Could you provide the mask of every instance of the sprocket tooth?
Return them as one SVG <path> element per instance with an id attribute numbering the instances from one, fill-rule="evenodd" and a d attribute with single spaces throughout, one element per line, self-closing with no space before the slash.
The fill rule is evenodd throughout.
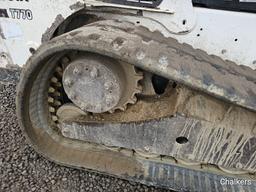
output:
<path id="1" fill-rule="evenodd" d="M 54 122 L 57 122 L 58 121 L 58 117 L 56 114 L 56 113 L 58 109 L 62 104 L 61 101 L 58 100 L 61 96 L 62 95 L 60 91 L 62 86 L 62 82 L 61 84 L 62 78 L 63 70 L 61 66 L 57 66 L 55 69 L 55 73 L 54 74 L 49 80 L 50 85 L 48 89 L 48 95 L 49 111 L 51 115 L 50 119 L 51 118 Z"/>
<path id="2" fill-rule="evenodd" d="M 115 111 L 116 110 L 113 109 L 109 110 L 109 113 L 113 114 Z"/>
<path id="3" fill-rule="evenodd" d="M 61 60 L 61 62 L 63 65 L 67 65 L 70 61 L 70 59 L 69 58 L 65 56 L 65 58 L 64 56 Z"/>
<path id="4" fill-rule="evenodd" d="M 58 91 L 56 91 L 52 94 L 56 97 L 60 97 L 61 95 L 62 94 Z"/>
<path id="5" fill-rule="evenodd" d="M 137 102 L 137 98 L 135 96 L 128 102 L 131 104 L 135 104 Z"/>
<path id="6" fill-rule="evenodd" d="M 58 121 L 58 117 L 54 115 L 53 114 L 52 119 L 54 122 Z"/>
<path id="7" fill-rule="evenodd" d="M 49 87 L 48 91 L 49 93 L 53 93 L 57 90 L 55 88 L 51 87 Z"/>
<path id="8" fill-rule="evenodd" d="M 137 82 L 138 82 L 143 79 L 143 76 L 137 76 L 136 78 Z"/>
<path id="9" fill-rule="evenodd" d="M 56 106 L 61 106 L 61 102 L 57 100 L 55 100 L 53 104 Z"/>
<path id="10" fill-rule="evenodd" d="M 55 82 L 57 83 L 52 83 L 52 86 L 56 88 L 57 88 L 57 89 L 62 87 L 62 84 L 59 82 Z"/>
<path id="11" fill-rule="evenodd" d="M 138 88 L 137 86 L 135 92 L 138 93 L 142 92 L 143 89 L 141 85 L 138 85 Z"/>
<path id="12" fill-rule="evenodd" d="M 50 97 L 48 97 L 48 103 L 54 103 L 54 98 Z"/>
<path id="13" fill-rule="evenodd" d="M 61 77 L 63 76 L 63 71 L 61 67 L 57 67 L 56 69 L 56 73 Z"/>
<path id="14" fill-rule="evenodd" d="M 143 79 L 143 72 L 139 71 L 140 72 L 136 72 L 136 77 L 138 81 Z"/>
<path id="15" fill-rule="evenodd" d="M 56 112 L 55 108 L 50 106 L 49 109 L 49 110 L 51 113 L 55 113 Z"/>
<path id="16" fill-rule="evenodd" d="M 52 83 L 58 83 L 58 78 L 56 77 L 52 77 L 51 80 Z"/>
<path id="17" fill-rule="evenodd" d="M 118 107 L 120 108 L 115 108 L 114 111 L 115 113 L 117 110 L 124 111 L 125 111 L 125 108 L 123 107 Z"/>
<path id="18" fill-rule="evenodd" d="M 141 86 L 139 81 L 143 79 L 144 78 L 143 73 L 142 71 L 136 70 L 136 67 L 132 65 L 130 65 L 126 63 L 120 63 L 120 64 L 123 68 L 127 79 L 129 79 L 126 82 L 130 83 L 127 85 L 128 89 L 128 91 L 126 92 L 124 97 L 127 98 L 121 102 L 123 103 L 119 103 L 116 107 L 109 111 L 109 113 L 114 113 L 114 111 L 119 110 L 123 111 L 127 110 L 128 104 L 135 104 L 137 101 L 136 94 L 138 94 L 142 92 L 142 86 Z"/>
<path id="19" fill-rule="evenodd" d="M 59 65 L 57 68 L 56 66 L 56 72 L 61 72 L 62 74 L 63 70 Z"/>
<path id="20" fill-rule="evenodd" d="M 127 108 L 127 104 L 122 107 L 118 109 L 121 109 L 119 110 L 125 111 Z"/>

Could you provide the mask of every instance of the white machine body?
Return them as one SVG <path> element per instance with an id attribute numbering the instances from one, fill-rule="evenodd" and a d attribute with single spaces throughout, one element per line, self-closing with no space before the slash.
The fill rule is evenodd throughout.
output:
<path id="1" fill-rule="evenodd" d="M 227 11 L 204 8 L 193 7 L 191 0 L 163 0 L 161 4 L 156 8 L 150 8 L 129 6 L 107 3 L 95 0 L 5 0 L 0 0 L 0 67 L 7 67 L 9 63 L 21 66 L 24 65 L 34 50 L 38 48 L 42 42 L 42 38 L 52 33 L 62 22 L 70 16 L 80 10 L 90 8 L 104 10 L 119 9 L 120 13 L 109 11 L 107 12 L 101 11 L 94 13 L 107 19 L 115 19 L 126 20 L 146 27 L 153 31 L 159 31 L 167 37 L 172 37 L 176 39 L 180 42 L 189 44 L 195 48 L 201 49 L 207 52 L 221 57 L 224 59 L 230 60 L 240 65 L 245 65 L 256 70 L 256 14 L 244 12 Z M 122 11 L 134 13 L 142 10 L 144 15 L 126 14 L 120 14 Z"/>

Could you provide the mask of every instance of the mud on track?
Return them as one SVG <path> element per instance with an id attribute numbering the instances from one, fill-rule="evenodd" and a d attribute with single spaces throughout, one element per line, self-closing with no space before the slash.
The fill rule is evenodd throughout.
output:
<path id="1" fill-rule="evenodd" d="M 20 129 L 18 125 L 15 113 L 15 93 L 16 85 L 19 75 L 19 71 L 8 70 L 8 71 L 0 69 L 0 192 L 23 192 L 33 191 L 46 192 L 44 191 L 65 192 L 87 191 L 96 192 L 168 192 L 168 190 L 158 189 L 106 176 L 90 172 L 63 167 L 49 161 L 37 154 L 31 147 L 27 145 Z"/>

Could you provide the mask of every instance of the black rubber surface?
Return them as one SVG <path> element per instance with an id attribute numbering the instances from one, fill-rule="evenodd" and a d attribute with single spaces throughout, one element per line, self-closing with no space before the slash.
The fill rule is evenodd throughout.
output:
<path id="1" fill-rule="evenodd" d="M 3 192 L 60 192 L 117 192 L 171 192 L 171 191 L 158 188 L 148 187 L 144 185 L 115 178 L 82 170 L 74 169 L 61 166 L 47 160 L 38 154 L 27 144 L 20 128 L 18 124 L 15 112 L 15 104 L 16 84 L 19 77 L 19 72 L 15 70 L 0 69 L 0 191 Z"/>

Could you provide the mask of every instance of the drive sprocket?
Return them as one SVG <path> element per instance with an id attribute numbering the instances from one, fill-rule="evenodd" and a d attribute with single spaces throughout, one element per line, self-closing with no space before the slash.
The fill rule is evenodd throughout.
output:
<path id="1" fill-rule="evenodd" d="M 142 88 L 139 82 L 143 78 L 143 74 L 132 65 L 123 62 L 119 62 L 97 55 L 88 54 L 84 56 L 79 53 L 71 53 L 63 56 L 60 60 L 60 64 L 58 64 L 52 77 L 50 78 L 48 94 L 49 111 L 51 115 L 52 120 L 56 122 L 58 119 L 56 112 L 63 104 L 71 102 L 85 112 L 99 113 L 108 112 L 113 113 L 117 110 L 125 111 L 128 104 L 135 104 L 137 100 L 136 95 L 142 91 Z"/>

